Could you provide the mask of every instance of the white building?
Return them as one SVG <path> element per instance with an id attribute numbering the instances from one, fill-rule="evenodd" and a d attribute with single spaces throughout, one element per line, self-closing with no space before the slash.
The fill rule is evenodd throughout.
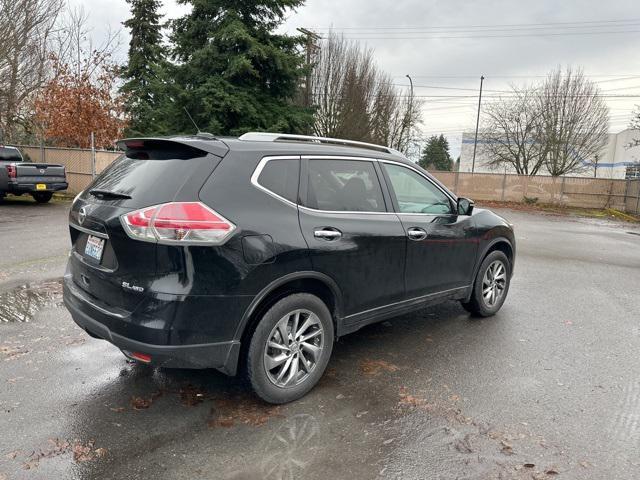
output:
<path id="1" fill-rule="evenodd" d="M 607 145 L 603 150 L 598 162 L 596 176 L 600 178 L 614 178 L 618 179 L 631 178 L 640 178 L 640 146 L 631 146 L 635 140 L 640 140 L 640 131 L 627 129 L 616 134 L 609 134 L 609 140 Z M 460 172 L 472 172 L 474 141 L 475 132 L 464 132 L 462 140 L 460 162 Z M 483 173 L 504 173 L 505 166 L 491 169 L 487 164 L 488 159 L 481 140 L 479 138 L 476 153 L 475 172 Z M 571 176 L 594 176 L 593 159 L 583 159 L 582 163 L 584 167 L 583 171 L 579 173 L 572 173 Z M 537 174 L 548 175 L 547 171 L 543 166 Z M 507 167 L 506 173 L 516 173 L 512 167 Z"/>

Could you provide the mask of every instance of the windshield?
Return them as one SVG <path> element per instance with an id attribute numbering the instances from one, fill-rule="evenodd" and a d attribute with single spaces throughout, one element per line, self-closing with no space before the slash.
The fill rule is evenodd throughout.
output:
<path id="1" fill-rule="evenodd" d="M 22 161 L 22 157 L 18 149 L 7 147 L 0 147 L 0 161 L 20 162 Z"/>

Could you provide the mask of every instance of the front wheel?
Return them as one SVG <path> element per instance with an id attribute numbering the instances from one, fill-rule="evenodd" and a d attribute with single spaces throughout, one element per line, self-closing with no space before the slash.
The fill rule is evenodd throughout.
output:
<path id="1" fill-rule="evenodd" d="M 46 203 L 50 201 L 52 197 L 52 193 L 50 192 L 33 192 L 32 195 L 34 199 L 37 203 Z"/>
<path id="2" fill-rule="evenodd" d="M 301 293 L 288 296 L 278 301 L 264 314 L 252 336 L 247 354 L 247 375 L 253 389 L 258 396 L 269 403 L 280 404 L 292 401 L 302 397 L 314 387 L 323 374 L 331 355 L 334 338 L 334 330 L 331 315 L 325 303 L 314 295 Z"/>
<path id="3" fill-rule="evenodd" d="M 511 274 L 511 265 L 506 255 L 501 251 L 493 251 L 487 255 L 480 267 L 476 276 L 471 297 L 468 302 L 462 302 L 462 306 L 471 313 L 478 316 L 485 317 L 494 315 L 502 306 L 506 298 L 509 289 Z"/>

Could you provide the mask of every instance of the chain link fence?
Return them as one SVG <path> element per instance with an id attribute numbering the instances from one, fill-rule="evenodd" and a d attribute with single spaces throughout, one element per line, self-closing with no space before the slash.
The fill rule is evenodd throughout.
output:
<path id="1" fill-rule="evenodd" d="M 101 172 L 117 158 L 123 152 L 93 149 L 62 148 L 56 147 L 32 146 L 16 145 L 20 150 L 27 161 L 38 163 L 60 164 L 65 166 L 69 187 L 67 192 L 71 194 L 76 194 L 85 189 L 89 184 L 94 176 Z"/>
<path id="2" fill-rule="evenodd" d="M 528 176 L 524 175 L 433 171 L 432 174 L 458 195 L 477 200 L 513 202 L 523 202 L 529 199 L 542 203 L 574 207 L 601 209 L 610 208 L 636 215 L 640 214 L 640 179 L 611 179 L 579 177 Z"/>
<path id="3" fill-rule="evenodd" d="M 601 209 L 612 208 L 631 214 L 640 215 L 640 179 L 629 180 L 577 177 L 526 176 L 510 174 L 476 173 L 433 171 L 433 175 L 458 195 L 477 200 L 513 202 L 522 202 L 528 199 L 536 199 L 540 203 L 555 204 L 564 206 Z M 69 185 L 68 193 L 75 194 L 85 189 L 95 175 L 101 172 L 122 153 L 115 151 L 35 146 L 18 146 L 24 155 L 33 162 L 61 164 L 65 166 Z"/>

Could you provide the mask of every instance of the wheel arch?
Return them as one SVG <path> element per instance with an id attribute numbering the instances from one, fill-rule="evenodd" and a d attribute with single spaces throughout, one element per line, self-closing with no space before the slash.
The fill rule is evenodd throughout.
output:
<path id="1" fill-rule="evenodd" d="M 511 275 L 513 275 L 513 269 L 515 261 L 515 247 L 513 241 L 503 234 L 499 234 L 492 238 L 482 247 L 481 254 L 478 255 L 475 267 L 474 266 L 472 281 L 472 285 L 474 284 L 479 269 L 487 255 L 496 250 L 503 251 L 509 260 L 511 268 Z"/>
<path id="2" fill-rule="evenodd" d="M 238 361 L 242 361 L 248 344 L 248 338 L 254 330 L 261 316 L 274 304 L 282 298 L 294 293 L 308 293 L 318 296 L 327 306 L 331 314 L 337 339 L 342 311 L 342 294 L 337 284 L 328 276 L 319 272 L 309 271 L 302 271 L 288 274 L 272 282 L 257 294 L 244 313 L 234 335 L 234 340 L 240 342 L 240 348 Z"/>

